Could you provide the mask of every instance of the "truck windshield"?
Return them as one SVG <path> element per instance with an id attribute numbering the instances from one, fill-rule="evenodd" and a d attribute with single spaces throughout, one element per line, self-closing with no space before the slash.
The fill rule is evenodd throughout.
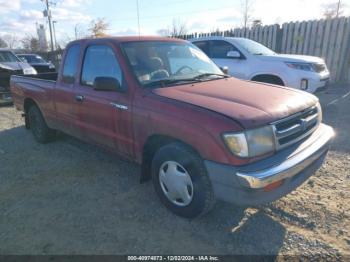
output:
<path id="1" fill-rule="evenodd" d="M 0 62 L 19 62 L 19 60 L 12 52 L 8 51 L 0 51 Z"/>
<path id="2" fill-rule="evenodd" d="M 274 55 L 275 53 L 275 52 L 261 44 L 256 42 L 249 39 L 241 38 L 237 39 L 235 39 L 241 47 L 251 54 L 256 55 Z"/>
<path id="3" fill-rule="evenodd" d="M 122 47 L 134 74 L 143 86 L 172 85 L 179 83 L 210 80 L 225 77 L 221 70 L 199 49 L 195 46 L 186 42 L 145 41 L 141 42 L 130 42 L 122 44 Z"/>

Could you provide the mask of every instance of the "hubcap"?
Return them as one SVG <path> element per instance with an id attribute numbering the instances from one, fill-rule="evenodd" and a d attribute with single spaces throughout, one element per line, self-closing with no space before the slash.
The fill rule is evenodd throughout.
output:
<path id="1" fill-rule="evenodd" d="M 170 201 L 174 204 L 178 206 L 186 206 L 190 204 L 193 198 L 193 186 L 191 178 L 185 168 L 178 163 L 174 161 L 167 161 L 162 164 L 159 171 L 159 181 L 163 192 L 168 199 Z"/>

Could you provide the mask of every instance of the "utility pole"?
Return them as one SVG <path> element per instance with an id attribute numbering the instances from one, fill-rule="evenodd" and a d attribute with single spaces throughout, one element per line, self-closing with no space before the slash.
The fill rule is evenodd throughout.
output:
<path id="1" fill-rule="evenodd" d="M 337 4 L 336 17 L 338 18 L 339 17 L 339 13 L 341 4 L 341 0 L 338 0 Z"/>
<path id="2" fill-rule="evenodd" d="M 50 35 L 51 47 L 51 51 L 54 51 L 54 44 L 53 40 L 52 29 L 51 16 L 50 5 L 49 0 L 43 0 L 41 1 L 45 1 L 46 7 L 46 15 L 48 18 L 49 27 Z M 45 15 L 45 12 L 44 13 Z"/>
<path id="3" fill-rule="evenodd" d="M 57 51 L 57 42 L 56 33 L 55 24 L 58 22 L 56 21 L 52 21 L 53 27 L 53 32 L 54 38 L 55 48 Z"/>

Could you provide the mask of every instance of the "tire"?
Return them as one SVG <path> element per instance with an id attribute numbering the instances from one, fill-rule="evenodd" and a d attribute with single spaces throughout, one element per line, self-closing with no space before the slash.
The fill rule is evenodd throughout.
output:
<path id="1" fill-rule="evenodd" d="M 168 209 L 177 215 L 187 218 L 194 218 L 203 215 L 212 209 L 215 203 L 215 199 L 213 189 L 205 167 L 203 161 L 200 156 L 189 147 L 181 143 L 176 142 L 164 146 L 159 149 L 152 160 L 152 179 L 155 190 L 161 201 Z M 178 194 L 179 191 L 184 192 L 185 198 L 170 197 Z M 181 185 L 180 188 L 185 190 L 174 191 L 174 185 Z M 178 166 L 175 172 L 176 175 L 172 175 L 171 170 L 174 170 L 174 165 Z M 164 180 L 166 176 L 168 180 Z M 182 186 L 185 182 L 186 186 Z M 190 196 L 190 202 L 188 197 L 188 196 Z"/>
<path id="2" fill-rule="evenodd" d="M 284 83 L 281 78 L 278 77 L 273 75 L 258 75 L 260 76 L 256 76 L 251 80 L 254 81 L 261 82 L 271 84 L 283 86 L 285 86 Z"/>
<path id="3" fill-rule="evenodd" d="M 31 130 L 36 141 L 40 143 L 46 143 L 51 141 L 55 138 L 56 132 L 55 130 L 51 129 L 48 127 L 42 114 L 37 106 L 34 105 L 29 108 L 28 112 L 28 116 L 29 124 Z"/>

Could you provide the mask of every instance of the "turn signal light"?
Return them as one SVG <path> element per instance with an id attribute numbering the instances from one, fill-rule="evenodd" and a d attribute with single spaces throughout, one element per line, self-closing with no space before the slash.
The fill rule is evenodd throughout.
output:
<path id="1" fill-rule="evenodd" d="M 264 191 L 267 192 L 269 192 L 277 188 L 282 185 L 283 181 L 284 180 L 279 180 L 281 181 L 277 181 L 270 184 L 264 187 Z"/>

